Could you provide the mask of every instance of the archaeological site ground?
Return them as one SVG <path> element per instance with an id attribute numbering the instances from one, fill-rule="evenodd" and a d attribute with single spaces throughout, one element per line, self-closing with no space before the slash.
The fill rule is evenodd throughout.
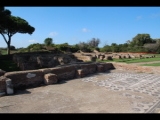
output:
<path id="1" fill-rule="evenodd" d="M 149 64 L 158 64 L 160 58 L 156 55 L 137 53 L 102 53 L 98 52 L 86 53 L 81 51 L 76 53 L 56 54 L 44 52 L 24 53 L 16 53 L 9 56 L 1 55 L 0 60 L 4 62 L 0 71 L 0 113 L 160 113 L 160 67 L 156 66 L 149 66 Z M 10 68 L 3 67 L 7 60 L 12 61 L 17 69 L 12 71 Z M 144 61 L 142 62 L 132 63 L 132 61 Z"/>

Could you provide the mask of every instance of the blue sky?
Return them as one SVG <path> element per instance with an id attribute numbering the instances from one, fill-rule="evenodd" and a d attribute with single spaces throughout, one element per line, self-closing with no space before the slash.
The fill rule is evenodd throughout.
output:
<path id="1" fill-rule="evenodd" d="M 17 33 L 12 38 L 11 45 L 13 45 L 17 48 L 22 47 L 26 47 L 30 44 L 37 43 L 44 43 L 44 39 L 48 37 L 52 38 L 55 44 L 67 43 L 71 45 L 76 44 L 80 42 L 86 42 L 94 38 L 99 38 L 101 42 L 98 47 L 102 47 L 106 44 L 110 44 L 113 43 L 122 44 L 136 36 L 139 33 L 146 33 L 150 34 L 151 38 L 160 38 L 160 7 L 4 7 L 10 10 L 14 16 L 18 16 L 26 20 L 32 26 L 36 28 L 32 35 L 27 34 L 23 34 Z M 0 47 L 6 47 L 6 44 L 1 35 L 0 38 Z"/>

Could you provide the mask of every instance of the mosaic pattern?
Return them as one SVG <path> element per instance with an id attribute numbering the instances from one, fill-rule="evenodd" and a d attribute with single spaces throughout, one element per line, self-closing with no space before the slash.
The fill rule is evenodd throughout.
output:
<path id="1" fill-rule="evenodd" d="M 99 73 L 95 75 L 90 76 L 85 78 L 82 78 L 82 81 L 87 82 L 93 82 L 94 84 L 95 85 L 103 87 L 105 87 L 109 90 L 122 93 L 121 94 L 121 95 L 129 98 L 134 99 L 132 105 L 133 112 L 140 113 L 160 113 L 160 75 L 151 74 L 143 73 L 127 73 L 121 72 L 123 73 L 117 72 L 112 72 L 110 73 Z M 152 101 L 147 102 L 145 97 L 143 96 L 147 96 L 153 99 Z M 142 95 L 139 95 L 140 94 Z"/>

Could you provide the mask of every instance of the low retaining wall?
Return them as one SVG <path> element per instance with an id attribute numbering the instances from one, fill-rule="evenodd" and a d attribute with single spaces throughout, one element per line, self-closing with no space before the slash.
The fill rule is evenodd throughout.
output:
<path id="1" fill-rule="evenodd" d="M 38 69 L 41 70 L 44 74 L 51 73 L 58 75 L 57 76 L 58 81 L 62 80 L 66 80 L 75 78 L 76 70 L 75 66 L 74 65 L 70 65 L 68 66 L 64 66 L 52 68 L 44 69 Z"/>
<path id="2" fill-rule="evenodd" d="M 28 70 L 26 71 L 8 72 L 4 74 L 4 76 L 11 79 L 14 86 L 14 88 L 19 89 L 21 89 L 29 87 L 34 87 L 38 86 L 42 83 L 44 79 L 43 76 L 44 78 L 44 73 L 42 71 L 38 70 Z"/>
<path id="3" fill-rule="evenodd" d="M 83 71 L 83 77 L 89 74 L 92 74 L 98 72 L 104 72 L 111 69 L 114 69 L 114 65 L 113 67 L 112 63 L 89 63 L 87 64 L 80 64 L 66 65 L 58 67 L 52 68 L 48 68 L 35 70 L 17 71 L 11 72 L 7 72 L 2 76 L 0 78 L 0 92 L 6 92 L 6 87 L 5 80 L 8 78 L 12 80 L 13 88 L 14 89 L 25 89 L 27 88 L 41 86 L 39 85 L 44 84 L 45 79 L 45 75 L 49 73 L 54 74 L 58 78 L 56 78 L 58 81 L 65 80 L 73 79 L 78 77 L 82 77 L 81 73 L 78 71 L 81 70 Z M 97 67 L 100 65 L 103 66 L 104 70 L 102 71 L 98 71 Z"/>

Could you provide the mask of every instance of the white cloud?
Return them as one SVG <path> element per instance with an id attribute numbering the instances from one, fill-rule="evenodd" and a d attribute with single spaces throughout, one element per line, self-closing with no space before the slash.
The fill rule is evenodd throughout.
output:
<path id="1" fill-rule="evenodd" d="M 59 33 L 55 32 L 51 32 L 50 31 L 49 36 L 55 36 Z"/>
<path id="2" fill-rule="evenodd" d="M 28 42 L 33 43 L 35 43 L 39 41 L 32 39 L 34 40 L 28 40 Z"/>
<path id="3" fill-rule="evenodd" d="M 136 20 L 141 20 L 142 18 L 142 16 L 138 16 L 137 15 Z"/>
<path id="4" fill-rule="evenodd" d="M 82 32 L 90 32 L 90 30 L 86 28 L 84 28 L 83 27 Z"/>
<path id="5" fill-rule="evenodd" d="M 151 14 L 151 18 L 155 18 L 160 17 L 160 13 L 153 13 L 155 14 Z"/>

